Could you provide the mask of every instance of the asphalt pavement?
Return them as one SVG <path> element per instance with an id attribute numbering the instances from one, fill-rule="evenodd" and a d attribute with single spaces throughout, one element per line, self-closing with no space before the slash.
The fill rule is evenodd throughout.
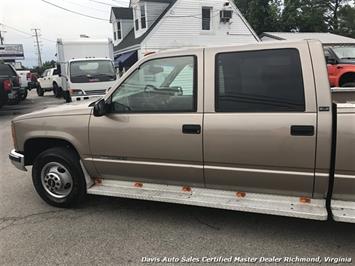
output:
<path id="1" fill-rule="evenodd" d="M 215 265 L 219 260 L 237 257 L 243 258 L 278 257 L 307 258 L 320 256 L 323 261 L 325 257 L 349 257 L 355 260 L 355 225 L 331 222 L 324 222 L 238 212 L 179 205 L 115 198 L 90 196 L 75 209 L 60 209 L 49 206 L 39 198 L 32 185 L 31 172 L 22 172 L 14 168 L 8 160 L 8 153 L 12 147 L 10 120 L 17 115 L 59 104 L 63 104 L 63 100 L 55 99 L 49 92 L 43 97 L 39 97 L 32 91 L 27 100 L 17 106 L 5 106 L 0 111 L 0 265 L 137 265 L 153 261 L 169 259 L 171 266 L 183 261 L 190 265 L 192 259 L 201 261 L 199 265 L 207 264 L 209 257 L 210 265 Z M 158 265 L 167 265 L 166 261 Z"/>

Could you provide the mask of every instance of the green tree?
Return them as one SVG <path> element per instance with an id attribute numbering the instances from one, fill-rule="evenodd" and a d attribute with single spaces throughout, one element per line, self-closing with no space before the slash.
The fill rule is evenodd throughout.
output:
<path id="1" fill-rule="evenodd" d="M 342 8 L 344 5 L 349 3 L 351 1 L 349 0 L 327 0 L 329 1 L 325 1 L 328 9 L 328 15 L 327 13 L 328 18 L 327 21 L 328 19 L 329 30 L 335 32 L 337 32 L 339 29 L 339 22 L 340 24 L 339 17 L 339 13 Z"/>
<path id="2" fill-rule="evenodd" d="M 328 32 L 328 27 L 326 18 L 327 8 L 327 1 L 321 0 L 285 0 L 284 5 L 284 9 L 281 17 L 282 23 L 282 30 L 285 31 L 315 32 Z"/>
<path id="3" fill-rule="evenodd" d="M 258 35 L 265 31 L 274 31 L 278 29 L 279 17 L 280 0 L 235 0 L 236 4 Z"/>
<path id="4" fill-rule="evenodd" d="M 355 9 L 353 6 L 347 5 L 339 9 L 338 26 L 336 33 L 350 37 L 355 38 Z"/>
<path id="5" fill-rule="evenodd" d="M 45 70 L 47 69 L 56 67 L 56 61 L 54 60 L 50 60 L 52 61 L 47 61 L 43 63 L 42 67 L 36 67 L 32 70 L 35 72 L 39 74 L 40 75 L 42 75 Z"/>

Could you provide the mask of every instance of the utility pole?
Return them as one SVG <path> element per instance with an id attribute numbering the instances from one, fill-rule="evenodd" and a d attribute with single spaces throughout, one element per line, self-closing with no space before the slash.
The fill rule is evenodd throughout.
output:
<path id="1" fill-rule="evenodd" d="M 35 45 L 37 48 L 38 62 L 38 66 L 41 67 L 42 67 L 42 62 L 41 53 L 39 37 L 40 37 L 40 32 L 39 34 L 40 29 L 36 28 L 32 29 L 31 29 L 34 33 L 33 37 L 35 37 Z"/>
<path id="2" fill-rule="evenodd" d="M 3 45 L 4 43 L 4 38 L 2 34 L 7 32 L 5 31 L 0 29 L 0 44 Z"/>

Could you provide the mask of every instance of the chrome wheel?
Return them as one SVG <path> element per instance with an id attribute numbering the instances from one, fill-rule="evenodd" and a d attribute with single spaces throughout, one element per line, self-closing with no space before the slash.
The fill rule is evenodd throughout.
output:
<path id="1" fill-rule="evenodd" d="M 44 190 L 50 195 L 55 198 L 60 199 L 64 198 L 68 196 L 72 190 L 73 186 L 73 180 L 71 175 L 67 168 L 61 164 L 57 162 L 50 162 L 45 165 L 42 169 L 41 174 L 41 180 Z"/>

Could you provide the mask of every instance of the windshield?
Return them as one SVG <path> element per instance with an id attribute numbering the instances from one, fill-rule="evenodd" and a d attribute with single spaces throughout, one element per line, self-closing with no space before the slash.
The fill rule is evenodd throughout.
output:
<path id="1" fill-rule="evenodd" d="M 333 50 L 340 59 L 355 59 L 355 46 L 345 46 L 341 47 L 334 47 Z"/>
<path id="2" fill-rule="evenodd" d="M 113 64 L 111 61 L 105 60 L 92 60 L 88 61 L 75 61 L 70 64 L 70 78 L 72 83 L 86 83 L 112 81 L 116 80 L 116 76 Z"/>

